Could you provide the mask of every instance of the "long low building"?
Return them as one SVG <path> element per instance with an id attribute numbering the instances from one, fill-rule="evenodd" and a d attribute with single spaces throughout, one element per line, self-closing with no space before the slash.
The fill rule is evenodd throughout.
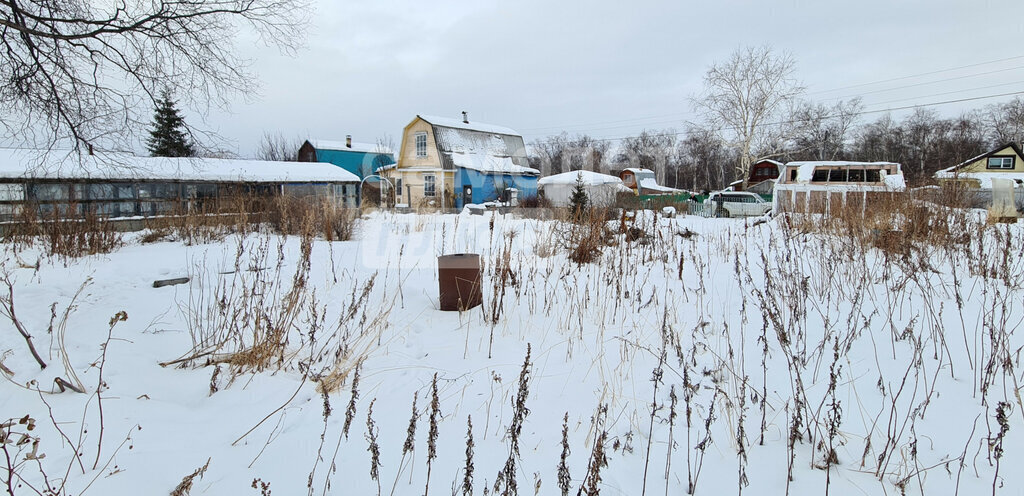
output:
<path id="1" fill-rule="evenodd" d="M 40 215 L 52 215 L 55 211 L 68 217 L 93 212 L 104 217 L 144 217 L 191 211 L 212 203 L 217 199 L 242 195 L 269 197 L 280 195 L 323 198 L 342 206 L 357 207 L 359 177 L 333 164 L 202 158 L 138 157 L 126 154 L 113 153 L 86 155 L 64 150 L 0 149 L 0 220 L 10 220 L 22 214 L 25 204 L 32 204 Z"/>

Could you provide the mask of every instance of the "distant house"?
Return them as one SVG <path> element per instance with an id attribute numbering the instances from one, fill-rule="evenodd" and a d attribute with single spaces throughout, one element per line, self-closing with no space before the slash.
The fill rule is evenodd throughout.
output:
<path id="1" fill-rule="evenodd" d="M 660 195 L 669 195 L 681 193 L 681 190 L 659 185 L 654 172 L 648 169 L 636 168 L 626 168 L 621 171 L 619 176 L 625 186 L 641 196 Z"/>
<path id="2" fill-rule="evenodd" d="M 981 189 L 992 189 L 992 178 L 1012 179 L 1018 186 L 1024 183 L 1024 156 L 1018 146 L 1013 143 L 1008 143 L 984 154 L 974 157 L 954 166 L 939 171 L 934 174 L 935 178 L 944 183 L 958 183 Z"/>
<path id="3" fill-rule="evenodd" d="M 345 142 L 315 139 L 306 140 L 299 149 L 298 158 L 300 162 L 317 162 L 330 163 L 340 167 L 354 174 L 362 179 L 377 172 L 381 168 L 395 163 L 393 151 L 377 144 L 356 143 L 352 142 L 351 136 L 346 136 Z"/>
<path id="4" fill-rule="evenodd" d="M 900 163 L 885 162 L 811 161 L 786 163 L 775 187 L 773 199 L 776 211 L 823 213 L 837 214 L 844 209 L 863 210 L 868 204 L 881 198 L 887 193 L 904 190 L 906 186 Z"/>
<path id="5" fill-rule="evenodd" d="M 425 204 L 460 208 L 467 204 L 536 196 L 539 171 L 529 167 L 524 140 L 518 132 L 508 128 L 469 121 L 464 112 L 462 120 L 418 115 L 404 128 L 397 163 L 383 168 L 383 173 L 397 189 L 396 204 L 403 206 L 415 206 Z"/>
<path id="6" fill-rule="evenodd" d="M 746 187 L 743 179 L 737 180 L 729 184 L 730 188 L 735 191 L 750 191 L 758 194 L 769 195 L 773 193 L 774 187 L 784 165 L 783 163 L 773 160 L 767 159 L 763 159 L 752 164 L 749 175 L 746 179 Z"/>

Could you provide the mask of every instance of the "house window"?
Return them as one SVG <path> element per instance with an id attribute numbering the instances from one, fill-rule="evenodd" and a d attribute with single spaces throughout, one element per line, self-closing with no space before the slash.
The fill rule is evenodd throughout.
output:
<path id="1" fill-rule="evenodd" d="M 396 186 L 397 192 L 397 196 L 402 196 L 403 186 L 403 181 L 400 177 L 397 180 L 397 188 Z"/>
<path id="2" fill-rule="evenodd" d="M 425 158 L 427 155 L 427 136 L 426 132 L 417 132 L 415 136 L 416 158 Z"/>
<path id="3" fill-rule="evenodd" d="M 424 197 L 434 197 L 436 189 L 435 186 L 435 176 L 431 175 L 425 175 L 424 178 Z"/>
<path id="4" fill-rule="evenodd" d="M 1014 161 L 1015 157 L 1011 156 L 1004 156 L 1000 157 L 992 157 L 988 158 L 987 163 L 987 169 L 1014 169 Z"/>

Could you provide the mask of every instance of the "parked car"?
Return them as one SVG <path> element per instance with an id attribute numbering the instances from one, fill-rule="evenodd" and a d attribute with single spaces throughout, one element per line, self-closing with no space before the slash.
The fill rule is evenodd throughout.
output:
<path id="1" fill-rule="evenodd" d="M 757 194 L 750 192 L 736 192 L 727 191 L 723 192 L 712 192 L 704 203 L 712 208 L 712 215 L 716 217 L 727 217 L 760 216 L 772 211 L 772 204 L 765 201 Z"/>

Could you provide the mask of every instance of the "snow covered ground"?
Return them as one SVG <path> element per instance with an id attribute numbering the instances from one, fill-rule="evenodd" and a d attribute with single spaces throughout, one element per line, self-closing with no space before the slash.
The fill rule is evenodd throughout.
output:
<path id="1" fill-rule="evenodd" d="M 1024 317 L 1024 224 L 977 227 L 961 247 L 920 246 L 902 253 L 885 252 L 844 239 L 752 220 L 639 217 L 647 237 L 606 247 L 598 264 L 573 265 L 561 244 L 567 225 L 488 212 L 484 216 L 374 213 L 362 220 L 354 241 L 333 242 L 255 233 L 191 247 L 175 240 L 143 244 L 135 233 L 113 254 L 67 260 L 7 245 L 3 269 L 12 283 L 13 309 L 49 367 L 41 371 L 12 320 L 0 315 L 1 372 L 0 421 L 7 439 L 0 462 L 0 480 L 17 494 L 37 494 L 47 483 L 59 494 L 166 494 L 207 462 L 207 470 L 194 479 L 190 494 L 261 494 L 320 494 L 424 494 L 439 494 L 462 493 L 466 470 L 467 420 L 472 417 L 472 494 L 510 492 L 508 477 L 498 475 L 511 461 L 519 494 L 558 494 L 564 421 L 567 428 L 569 494 L 595 486 L 605 495 L 745 492 L 749 494 L 1024 494 L 1024 457 L 1019 328 Z M 438 311 L 436 255 L 479 252 L 484 260 L 484 305 L 463 313 Z M 431 397 L 437 384 L 436 457 L 429 457 Z M 246 346 L 273 341 L 281 327 L 288 333 L 285 349 L 268 347 L 264 357 Z M 404 453 L 415 397 L 417 414 L 412 449 Z M 188 276 L 189 284 L 152 288 L 153 281 Z M 57 393 L 56 377 L 86 391 Z M 377 479 L 372 478 L 372 444 L 380 452 Z M 592 463 L 598 439 L 608 465 Z M 358 398 L 351 401 L 358 362 Z M 515 444 L 508 427 L 522 425 Z"/>

